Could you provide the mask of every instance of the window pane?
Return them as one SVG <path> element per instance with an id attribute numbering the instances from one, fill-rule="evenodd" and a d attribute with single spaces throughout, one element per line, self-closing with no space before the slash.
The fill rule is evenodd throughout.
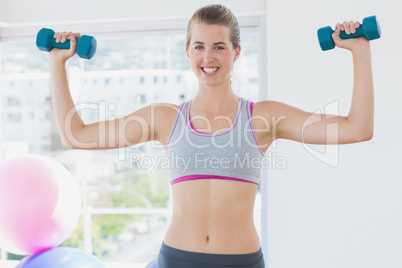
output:
<path id="1" fill-rule="evenodd" d="M 87 204 L 96 207 L 111 207 L 162 208 L 168 207 L 169 195 L 169 182 L 166 174 L 158 170 L 156 172 L 151 168 L 141 167 L 139 163 L 132 163 L 134 158 L 139 158 L 140 156 L 137 151 L 132 150 L 132 157 L 122 161 L 116 167 L 117 171 L 111 169 L 112 174 L 105 176 L 108 172 L 101 172 L 104 176 L 103 179 L 97 179 L 87 182 Z M 106 161 L 101 165 L 107 165 Z M 155 160 L 159 156 L 154 156 Z M 147 156 L 148 160 L 151 158 Z"/>
<path id="2" fill-rule="evenodd" d="M 233 71 L 232 76 L 232 84 L 235 92 L 240 95 L 252 101 L 259 101 L 259 83 L 258 79 L 259 75 L 258 61 L 258 37 L 257 33 L 250 32 L 246 32 L 241 34 L 241 53 L 239 59 L 235 62 Z"/>
<path id="3" fill-rule="evenodd" d="M 93 244 L 94 254 L 102 260 L 106 262 L 125 262 L 148 263 L 157 258 L 157 255 L 162 242 L 162 239 L 167 228 L 167 220 L 165 216 L 145 215 L 140 214 L 136 215 L 125 215 L 110 214 L 106 215 L 97 215 L 93 217 Z"/>
<path id="4" fill-rule="evenodd" d="M 29 73 L 48 72 L 48 53 L 42 52 L 36 47 L 35 42 L 31 42 L 27 43 L 26 42 L 22 43 L 1 43 L 1 70 L 2 74 Z"/>
<path id="5" fill-rule="evenodd" d="M 171 59 L 170 64 L 170 68 L 173 70 L 187 70 L 191 71 L 191 67 L 188 59 L 186 53 L 185 39 L 185 35 L 184 33 L 181 35 L 174 35 L 170 36 L 170 55 Z"/>
<path id="6" fill-rule="evenodd" d="M 17 75 L 4 75 L 0 76 L 0 85 L 1 89 L 0 96 L 1 101 L 0 120 L 0 137 L 3 136 L 3 142 L 10 143 L 25 143 L 31 153 L 44 154 L 60 148 L 60 144 L 59 139 L 55 139 L 57 129 L 53 117 L 52 105 L 51 101 L 48 75 L 44 74 L 19 74 Z M 8 153 L 19 153 L 12 150 L 11 144 Z"/>
<path id="7" fill-rule="evenodd" d="M 60 246 L 63 247 L 72 247 L 84 250 L 83 239 L 83 223 L 82 216 L 81 216 L 78 223 L 76 227 L 72 233 L 68 238 L 67 240 L 63 242 Z"/>
<path id="8" fill-rule="evenodd" d="M 84 61 L 85 70 L 89 71 L 110 70 L 128 70 L 151 69 L 167 69 L 167 57 L 168 39 L 164 36 L 140 36 L 142 37 L 137 37 L 114 39 L 101 39 L 97 40 L 97 51 L 94 57 L 89 61 Z"/>

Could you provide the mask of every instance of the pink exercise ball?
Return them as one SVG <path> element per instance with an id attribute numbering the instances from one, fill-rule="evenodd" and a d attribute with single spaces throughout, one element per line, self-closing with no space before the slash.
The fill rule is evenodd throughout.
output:
<path id="1" fill-rule="evenodd" d="M 56 247 L 66 240 L 75 228 L 79 219 L 81 208 L 81 199 L 78 186 L 73 176 L 62 164 L 50 158 L 39 155 L 28 155 L 9 160 L 0 165 L 0 247 L 11 253 L 23 255 L 32 255 Z"/>

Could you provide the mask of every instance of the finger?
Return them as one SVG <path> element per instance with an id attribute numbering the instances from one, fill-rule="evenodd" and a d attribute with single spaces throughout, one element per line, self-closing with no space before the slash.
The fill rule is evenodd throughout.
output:
<path id="1" fill-rule="evenodd" d="M 54 37 L 56 38 L 56 43 L 60 42 L 61 34 L 60 32 L 57 32 Z"/>
<path id="2" fill-rule="evenodd" d="M 345 21 L 344 20 L 343 25 L 345 29 L 346 34 L 350 34 L 351 33 L 350 30 L 350 26 L 348 22 Z"/>
<path id="3" fill-rule="evenodd" d="M 75 54 L 76 50 L 76 46 L 77 44 L 76 39 L 74 35 L 71 35 L 69 36 L 70 40 L 69 38 L 70 42 L 70 54 L 73 55 Z"/>
<path id="4" fill-rule="evenodd" d="M 345 29 L 343 25 L 344 24 L 338 23 L 337 22 L 335 29 L 340 28 L 340 31 L 344 31 Z"/>
<path id="5" fill-rule="evenodd" d="M 79 33 L 75 33 L 69 32 L 67 38 L 67 40 L 70 40 L 73 35 L 75 38 L 75 39 L 79 39 L 81 36 L 81 34 Z"/>
<path id="6" fill-rule="evenodd" d="M 72 39 L 70 38 L 74 36 L 75 37 L 73 33 L 72 32 L 68 32 L 67 35 L 66 39 L 68 40 Z"/>
<path id="7" fill-rule="evenodd" d="M 338 35 L 339 35 L 342 30 L 341 24 L 337 24 L 337 27 L 336 25 L 335 30 L 333 34 Z"/>
<path id="8" fill-rule="evenodd" d="M 62 33 L 59 33 L 58 41 L 62 43 L 64 42 L 63 39 L 63 35 L 64 37 L 65 32 L 60 32 Z"/>
<path id="9" fill-rule="evenodd" d="M 355 23 L 355 27 L 356 29 L 360 27 L 361 26 L 360 22 L 356 21 Z"/>
<path id="10" fill-rule="evenodd" d="M 339 28 L 338 26 L 332 35 L 332 38 L 335 44 L 338 45 L 342 40 L 339 35 L 340 35 L 341 30 L 341 26 L 339 26 Z"/>
<path id="11" fill-rule="evenodd" d="M 67 38 L 70 33 L 64 32 L 63 32 L 61 40 L 62 44 L 63 43 L 67 40 Z"/>
<path id="12" fill-rule="evenodd" d="M 356 32 L 356 30 L 355 25 L 353 21 L 351 21 L 349 22 L 350 30 L 352 34 Z"/>

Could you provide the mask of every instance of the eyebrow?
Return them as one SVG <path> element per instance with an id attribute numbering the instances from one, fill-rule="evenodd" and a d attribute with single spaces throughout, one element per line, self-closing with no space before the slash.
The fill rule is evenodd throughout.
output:
<path id="1" fill-rule="evenodd" d="M 224 42 L 215 42 L 217 43 L 213 43 L 213 45 L 228 45 Z M 192 43 L 195 44 L 200 44 L 204 45 L 204 43 L 199 41 L 195 41 L 195 42 Z"/>

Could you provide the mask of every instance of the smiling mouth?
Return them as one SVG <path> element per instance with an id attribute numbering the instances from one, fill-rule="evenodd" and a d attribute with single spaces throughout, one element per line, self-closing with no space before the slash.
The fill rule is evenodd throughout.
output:
<path id="1" fill-rule="evenodd" d="M 210 74 L 214 73 L 219 69 L 218 67 L 212 68 L 203 67 L 201 68 L 205 73 Z"/>

